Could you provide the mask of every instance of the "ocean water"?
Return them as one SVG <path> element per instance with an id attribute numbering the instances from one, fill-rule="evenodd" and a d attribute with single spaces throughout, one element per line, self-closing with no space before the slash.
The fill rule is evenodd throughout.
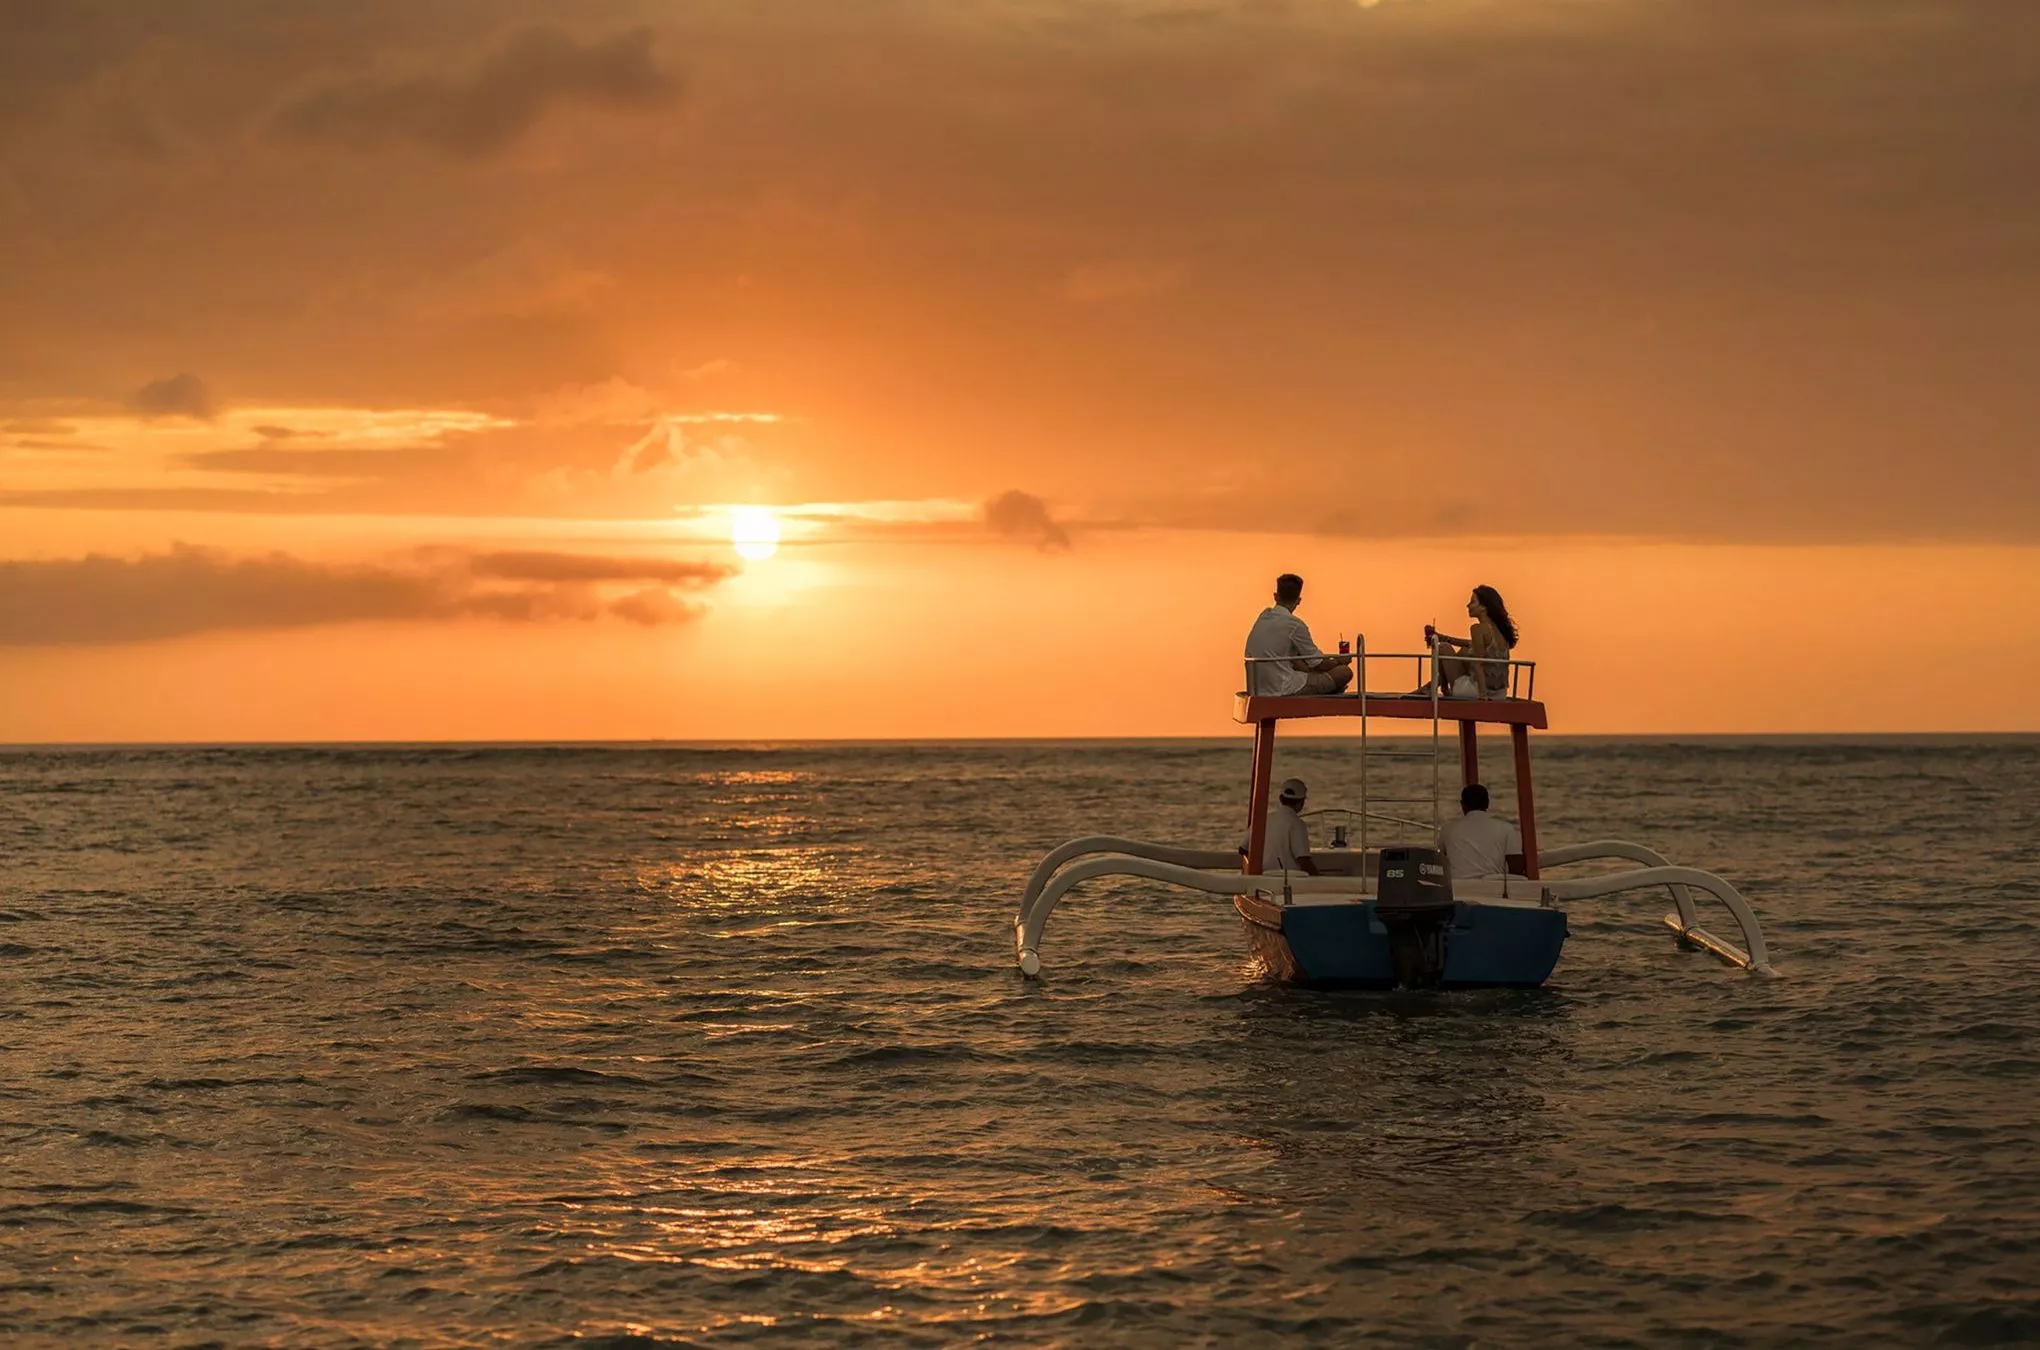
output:
<path id="1" fill-rule="evenodd" d="M 1308 992 L 1271 983 L 1252 965 L 1228 902 L 1127 881 L 1078 891 L 1049 922 L 1039 982 L 1015 973 L 1009 923 L 1026 872 L 1052 844 L 1098 830 L 1223 847 L 1243 825 L 1246 742 L 858 746 L 0 750 L 0 1333 L 9 1344 L 545 1345 L 947 1344 L 1978 1345 L 2040 1343 L 2040 740 L 1567 741 L 1538 748 L 1541 839 L 1631 838 L 1732 879 L 1762 915 L 1779 974 L 1766 980 L 1675 949 L 1657 896 L 1578 902 L 1564 959 L 1545 990 L 1398 995 Z M 1328 806 L 1358 783 L 1352 742 L 1290 744 L 1277 763 Z"/>

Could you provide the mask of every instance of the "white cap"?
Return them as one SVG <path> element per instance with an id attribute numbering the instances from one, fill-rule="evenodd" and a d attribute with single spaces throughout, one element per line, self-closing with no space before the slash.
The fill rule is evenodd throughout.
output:
<path id="1" fill-rule="evenodd" d="M 1289 778 L 1282 783 L 1279 793 L 1279 798 L 1302 800 L 1307 797 L 1307 789 L 1305 783 L 1299 778 Z"/>

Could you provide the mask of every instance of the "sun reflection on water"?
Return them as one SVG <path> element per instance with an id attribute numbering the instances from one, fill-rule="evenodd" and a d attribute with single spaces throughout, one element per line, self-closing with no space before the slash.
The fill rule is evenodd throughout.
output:
<path id="1" fill-rule="evenodd" d="M 863 849 L 834 846 L 787 845 L 763 849 L 748 849 L 660 863 L 641 863 L 634 871 L 635 884 L 644 892 L 667 896 L 683 903 L 689 912 L 732 916 L 765 912 L 784 913 L 791 904 L 805 916 L 836 911 L 861 892 L 861 884 L 846 876 L 846 865 L 863 853 Z"/>
<path id="2" fill-rule="evenodd" d="M 730 786 L 791 786 L 807 782 L 813 775 L 801 772 L 784 770 L 720 771 L 711 776 L 717 783 Z"/>

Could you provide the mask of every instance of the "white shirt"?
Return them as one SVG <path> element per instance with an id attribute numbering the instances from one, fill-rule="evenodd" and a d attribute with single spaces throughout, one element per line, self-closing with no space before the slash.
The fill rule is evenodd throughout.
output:
<path id="1" fill-rule="evenodd" d="M 1322 658 L 1323 654 L 1314 643 L 1306 624 L 1285 607 L 1275 604 L 1264 610 L 1256 619 L 1246 641 L 1245 654 L 1249 658 L 1284 657 Z M 1247 692 L 1251 694 L 1286 696 L 1301 692 L 1306 682 L 1306 673 L 1292 664 L 1269 661 L 1250 665 Z"/>
<path id="2" fill-rule="evenodd" d="M 1483 811 L 1470 811 L 1444 825 L 1438 833 L 1437 846 L 1446 853 L 1452 878 L 1457 879 L 1504 876 L 1508 874 L 1507 856 L 1523 852 L 1520 834 L 1514 826 Z"/>
<path id="3" fill-rule="evenodd" d="M 1312 852 L 1308 825 L 1296 810 L 1278 800 L 1268 817 L 1263 866 L 1263 874 L 1279 872 L 1284 869 L 1299 873 L 1303 871 L 1299 860 Z M 1243 839 L 1242 848 L 1247 847 L 1251 840 Z"/>

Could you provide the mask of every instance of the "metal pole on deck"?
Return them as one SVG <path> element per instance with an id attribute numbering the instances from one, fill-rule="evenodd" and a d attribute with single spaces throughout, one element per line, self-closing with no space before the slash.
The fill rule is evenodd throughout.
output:
<path id="1" fill-rule="evenodd" d="M 1361 725 L 1360 800 L 1359 834 L 1360 870 L 1364 886 L 1365 864 L 1368 838 L 1369 786 L 1368 764 L 1369 756 L 1369 731 L 1366 700 L 1366 651 L 1364 633 L 1356 633 L 1355 645 L 1356 665 L 1356 691 L 1360 699 Z"/>
<path id="2" fill-rule="evenodd" d="M 1432 801 L 1433 813 L 1432 828 L 1434 836 L 1441 826 L 1439 799 L 1440 775 L 1440 701 L 1443 695 L 1441 670 L 1439 662 L 1440 640 L 1434 633 L 1431 642 L 1431 678 L 1430 683 L 1433 741 L 1432 748 Z"/>

